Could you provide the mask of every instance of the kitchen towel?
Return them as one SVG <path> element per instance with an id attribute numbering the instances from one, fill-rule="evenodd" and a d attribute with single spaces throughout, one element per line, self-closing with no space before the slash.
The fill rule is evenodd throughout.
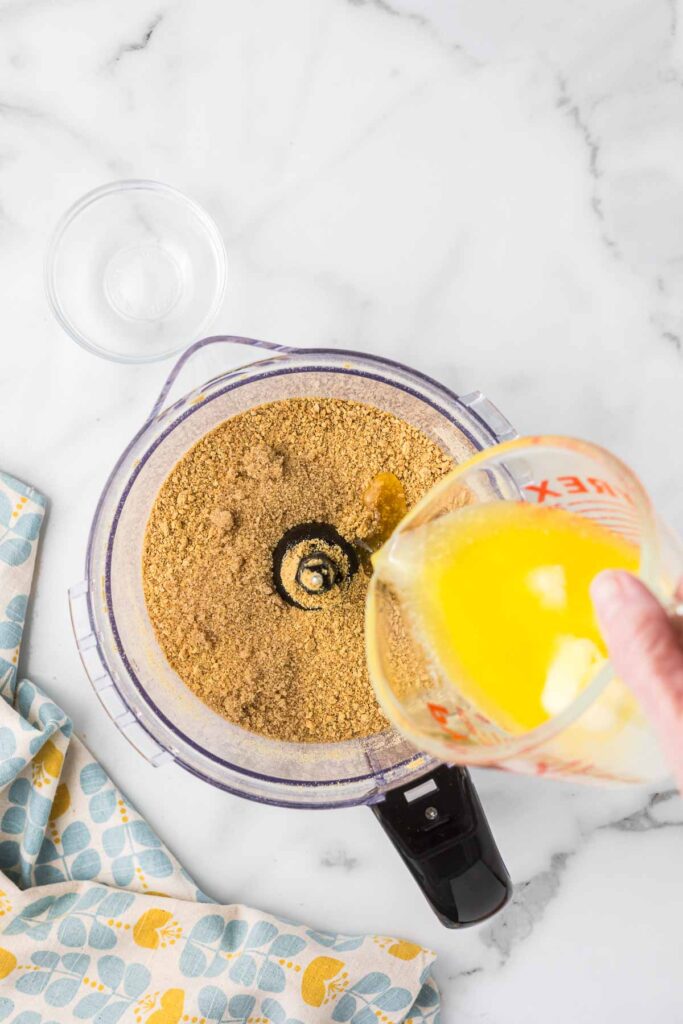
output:
<path id="1" fill-rule="evenodd" d="M 431 975 L 434 954 L 414 943 L 386 936 L 338 934 L 309 928 L 239 905 L 219 906 L 204 895 L 76 736 L 67 715 L 32 682 L 17 679 L 17 661 L 46 501 L 39 492 L 0 472 L 0 696 L 0 915 L 0 1021 L 10 1024 L 61 1024 L 87 1020 L 97 1024 L 303 1024 L 336 1021 L 357 1024 L 440 1024 L 440 999 Z"/>

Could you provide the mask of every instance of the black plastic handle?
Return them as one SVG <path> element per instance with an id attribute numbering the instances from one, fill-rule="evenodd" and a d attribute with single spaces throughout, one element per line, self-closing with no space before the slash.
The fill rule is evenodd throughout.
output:
<path id="1" fill-rule="evenodd" d="M 467 769 L 455 766 L 442 765 L 416 783 L 389 791 L 383 801 L 371 808 L 443 924 L 450 928 L 464 927 L 482 922 L 500 910 L 507 903 L 512 891 L 511 882 Z"/>

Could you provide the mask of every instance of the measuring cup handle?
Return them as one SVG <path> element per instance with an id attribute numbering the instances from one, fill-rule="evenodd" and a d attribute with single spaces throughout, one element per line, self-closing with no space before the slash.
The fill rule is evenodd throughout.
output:
<path id="1" fill-rule="evenodd" d="M 497 912 L 507 903 L 512 891 L 511 882 L 468 771 L 460 767 L 442 765 L 418 782 L 388 792 L 384 800 L 371 808 L 442 923 L 449 928 L 463 927 L 482 922 Z"/>
<path id="2" fill-rule="evenodd" d="M 198 340 L 187 348 L 175 363 L 165 382 L 148 418 L 148 422 L 156 417 L 162 410 L 170 391 L 184 367 L 200 349 L 210 345 L 227 343 L 284 354 L 292 353 L 297 350 L 288 347 L 265 341 L 238 336 L 224 335 L 217 335 Z"/>

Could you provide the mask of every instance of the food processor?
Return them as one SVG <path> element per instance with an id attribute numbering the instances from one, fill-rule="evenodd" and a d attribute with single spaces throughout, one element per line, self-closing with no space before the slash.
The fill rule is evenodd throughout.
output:
<path id="1" fill-rule="evenodd" d="M 123 734 L 151 764 L 158 766 L 174 761 L 206 783 L 255 801 L 289 807 L 324 808 L 369 804 L 444 925 L 455 928 L 484 920 L 504 905 L 511 891 L 510 880 L 466 769 L 449 767 L 416 750 L 395 731 L 337 743 L 292 743 L 272 740 L 241 728 L 212 711 L 176 676 L 161 651 L 148 616 L 143 592 L 142 549 L 146 524 L 157 493 L 174 465 L 200 438 L 224 420 L 260 404 L 289 398 L 318 397 L 349 399 L 378 407 L 414 425 L 457 461 L 516 435 L 506 418 L 478 391 L 461 398 L 424 374 L 384 358 L 342 350 L 298 349 L 232 336 L 204 338 L 187 349 L 175 364 L 148 418 L 116 463 L 99 500 L 89 535 L 84 580 L 70 589 L 72 623 L 83 665 L 105 709 Z M 257 360 L 226 370 L 173 402 L 169 396 L 182 369 L 205 346 L 243 346 Z"/>

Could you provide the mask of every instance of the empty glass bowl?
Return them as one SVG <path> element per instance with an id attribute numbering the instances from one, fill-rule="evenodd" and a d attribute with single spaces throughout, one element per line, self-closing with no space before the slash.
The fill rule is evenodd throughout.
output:
<path id="1" fill-rule="evenodd" d="M 92 353 L 121 362 L 138 363 L 162 359 L 176 353 L 205 333 L 220 307 L 225 290 L 226 258 L 223 242 L 214 221 L 197 203 L 168 185 L 148 180 L 127 180 L 106 184 L 83 196 L 64 214 L 52 237 L 46 258 L 45 279 L 48 300 L 59 323 L 72 339 Z"/>

